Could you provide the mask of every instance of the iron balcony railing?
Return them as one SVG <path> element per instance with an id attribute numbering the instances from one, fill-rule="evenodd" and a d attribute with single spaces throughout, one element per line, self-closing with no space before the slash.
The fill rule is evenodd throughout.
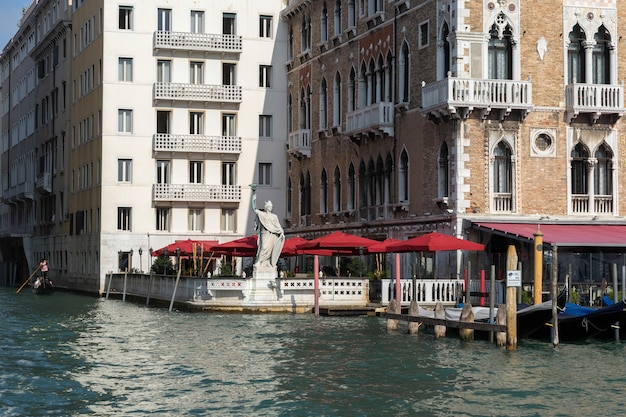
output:
<path id="1" fill-rule="evenodd" d="M 242 145 L 241 137 L 233 136 L 213 136 L 186 134 L 174 134 L 160 133 L 153 136 L 153 150 L 167 152 L 195 152 L 210 153 L 214 152 L 223 153 L 241 153 Z"/>
<path id="2" fill-rule="evenodd" d="M 242 52 L 242 36 L 229 34 L 215 34 L 184 32 L 155 31 L 153 40 L 155 49 L 166 49 L 189 50 L 223 52 L 234 52 L 238 53 Z"/>
<path id="3" fill-rule="evenodd" d="M 218 185 L 196 184 L 153 184 L 153 201 L 182 201 L 239 202 L 241 199 L 241 186 L 233 185 Z"/>

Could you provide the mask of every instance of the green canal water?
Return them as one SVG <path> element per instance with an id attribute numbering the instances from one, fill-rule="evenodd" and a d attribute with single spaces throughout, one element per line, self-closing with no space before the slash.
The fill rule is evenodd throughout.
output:
<path id="1" fill-rule="evenodd" d="M 596 341 L 562 345 L 556 350 L 547 342 L 521 341 L 516 351 L 507 351 L 485 341 L 460 342 L 456 337 L 435 340 L 431 334 L 407 335 L 403 326 L 398 332 L 387 332 L 384 320 L 376 317 L 315 317 L 311 315 L 252 315 L 181 312 L 60 292 L 47 296 L 34 296 L 27 287 L 18 295 L 13 288 L 0 288 L 0 416 L 352 416 L 622 416 L 626 405 L 626 349 L 623 343 Z"/>

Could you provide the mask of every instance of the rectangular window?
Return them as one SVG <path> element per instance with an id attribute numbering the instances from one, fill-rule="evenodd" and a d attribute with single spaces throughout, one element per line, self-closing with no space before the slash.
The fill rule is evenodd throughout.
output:
<path id="1" fill-rule="evenodd" d="M 132 6 L 119 6 L 119 29 L 126 30 L 132 30 L 132 26 L 133 8 Z"/>
<path id="2" fill-rule="evenodd" d="M 236 209 L 222 209 L 221 215 L 220 230 L 228 232 L 236 232 Z"/>
<path id="3" fill-rule="evenodd" d="M 190 65 L 190 83 L 193 84 L 203 84 L 203 73 L 204 63 L 202 62 L 191 62 Z"/>
<path id="4" fill-rule="evenodd" d="M 203 163 L 200 161 L 189 161 L 189 184 L 203 184 Z"/>
<path id="5" fill-rule="evenodd" d="M 158 162 L 157 160 L 157 165 L 156 180 L 158 184 L 169 184 L 170 181 L 169 174 L 170 161 L 164 160 L 159 160 Z"/>
<path id="6" fill-rule="evenodd" d="M 122 230 L 131 231 L 131 207 L 118 207 L 117 226 L 117 230 Z"/>
<path id="7" fill-rule="evenodd" d="M 167 60 L 157 60 L 157 82 L 163 83 L 167 83 L 171 82 L 171 61 Z"/>
<path id="8" fill-rule="evenodd" d="M 260 185 L 271 186 L 272 184 L 272 164 L 270 163 L 259 163 L 258 184 Z"/>
<path id="9" fill-rule="evenodd" d="M 262 38 L 271 38 L 272 36 L 272 16 L 262 15 L 260 17 L 260 24 L 259 37 Z"/>
<path id="10" fill-rule="evenodd" d="M 132 159 L 118 159 L 118 182 L 124 182 L 128 183 L 131 182 L 132 168 Z"/>
<path id="11" fill-rule="evenodd" d="M 272 116 L 270 115 L 260 115 L 259 118 L 259 137 L 262 138 L 271 138 L 272 132 Z"/>
<path id="12" fill-rule="evenodd" d="M 222 180 L 221 185 L 235 185 L 236 183 L 235 163 L 231 162 L 222 162 Z"/>
<path id="13" fill-rule="evenodd" d="M 168 32 L 171 31 L 171 18 L 172 10 L 170 9 L 163 9 L 159 8 L 158 11 L 158 31 L 164 31 Z"/>
<path id="14" fill-rule="evenodd" d="M 231 63 L 223 63 L 222 68 L 223 66 L 223 75 L 222 84 L 225 85 L 235 85 L 235 68 L 236 68 L 235 64 Z"/>
<path id="15" fill-rule="evenodd" d="M 236 21 L 236 14 L 230 13 L 224 13 L 223 16 L 223 27 L 222 34 L 235 35 L 236 33 L 236 29 L 235 25 Z"/>
<path id="16" fill-rule="evenodd" d="M 200 112 L 190 112 L 189 117 L 189 133 L 191 134 L 202 135 L 204 132 L 204 113 Z"/>
<path id="17" fill-rule="evenodd" d="M 190 31 L 193 33 L 204 33 L 204 12 L 200 11 L 193 11 L 192 9 L 191 14 Z"/>
<path id="18" fill-rule="evenodd" d="M 222 114 L 222 136 L 236 136 L 237 134 L 236 118 L 236 114 Z"/>
<path id="19" fill-rule="evenodd" d="M 188 216 L 188 231 L 203 231 L 203 209 L 189 209 Z"/>
<path id="20" fill-rule="evenodd" d="M 259 87 L 271 88 L 271 79 L 272 67 L 267 65 L 260 65 L 259 70 Z"/>
<path id="21" fill-rule="evenodd" d="M 169 217 L 170 209 L 168 208 L 157 208 L 156 211 L 156 230 L 161 231 L 169 231 Z"/>
<path id="22" fill-rule="evenodd" d="M 132 58 L 119 58 L 118 69 L 118 80 L 121 81 L 132 82 L 132 62 L 133 62 Z"/>
<path id="23" fill-rule="evenodd" d="M 118 109 L 118 133 L 132 133 L 132 110 L 126 109 Z"/>
<path id="24" fill-rule="evenodd" d="M 425 22 L 420 24 L 419 29 L 419 48 L 421 48 L 425 47 L 429 45 L 429 26 L 428 22 Z"/>
<path id="25" fill-rule="evenodd" d="M 157 134 L 170 134 L 170 123 L 171 111 L 157 111 Z"/>

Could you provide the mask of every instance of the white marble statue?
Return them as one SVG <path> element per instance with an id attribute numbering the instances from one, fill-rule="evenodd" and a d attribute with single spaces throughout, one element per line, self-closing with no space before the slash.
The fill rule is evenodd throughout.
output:
<path id="1" fill-rule="evenodd" d="M 263 210 L 256 208 L 256 185 L 251 185 L 253 193 L 252 196 L 252 208 L 256 215 L 255 228 L 258 234 L 258 239 L 257 243 L 258 247 L 255 266 L 258 267 L 275 269 L 282 250 L 285 239 L 283 227 L 282 229 L 277 215 L 272 212 L 273 206 L 271 201 L 266 201 Z"/>

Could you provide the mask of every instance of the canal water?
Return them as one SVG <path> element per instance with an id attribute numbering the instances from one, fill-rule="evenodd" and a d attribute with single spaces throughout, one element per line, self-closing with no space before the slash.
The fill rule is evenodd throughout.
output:
<path id="1" fill-rule="evenodd" d="M 521 341 L 516 351 L 507 351 L 485 341 L 460 342 L 456 337 L 435 340 L 431 334 L 407 335 L 405 326 L 396 332 L 387 332 L 384 319 L 373 317 L 317 317 L 312 315 L 188 313 L 61 292 L 48 296 L 33 295 L 28 288 L 16 295 L 15 289 L 1 287 L 0 298 L 0 416 L 316 416 L 561 416 L 584 415 L 607 416 L 622 415 L 626 406 L 626 351 L 625 344 L 605 341 L 563 344 L 556 350 L 547 342 Z"/>

